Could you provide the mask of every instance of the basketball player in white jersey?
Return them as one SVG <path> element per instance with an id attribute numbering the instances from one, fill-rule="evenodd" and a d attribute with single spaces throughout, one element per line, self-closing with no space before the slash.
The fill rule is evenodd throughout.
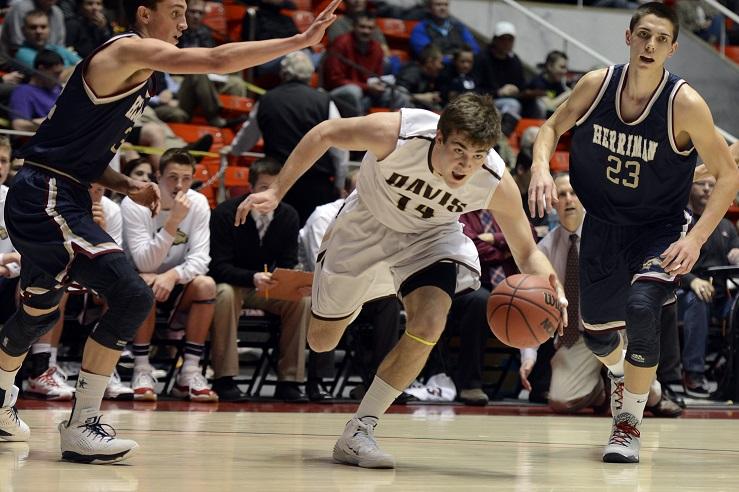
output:
<path id="1" fill-rule="evenodd" d="M 317 255 L 312 297 L 312 317 L 307 338 L 312 349 L 319 352 L 333 349 L 352 320 L 357 316 L 363 303 L 386 296 L 400 295 L 407 314 L 406 332 L 382 363 L 357 412 L 334 447 L 333 457 L 338 462 L 370 468 L 394 468 L 394 458 L 378 448 L 373 434 L 379 418 L 407 385 L 419 374 L 444 328 L 454 294 L 479 287 L 480 266 L 474 243 L 463 234 L 458 218 L 463 213 L 484 208 L 492 210 L 506 237 L 520 271 L 547 277 L 558 292 L 561 305 L 567 305 L 552 266 L 533 241 L 518 190 L 503 161 L 492 148 L 500 132 L 500 120 L 491 98 L 468 93 L 452 101 L 440 116 L 424 110 L 411 109 L 347 119 L 330 120 L 315 126 L 298 144 L 270 189 L 251 195 L 237 208 L 236 225 L 243 224 L 251 208 L 265 214 L 274 209 L 297 179 L 330 147 L 367 151 L 360 169 L 356 191 L 352 193 L 328 230 Z"/>

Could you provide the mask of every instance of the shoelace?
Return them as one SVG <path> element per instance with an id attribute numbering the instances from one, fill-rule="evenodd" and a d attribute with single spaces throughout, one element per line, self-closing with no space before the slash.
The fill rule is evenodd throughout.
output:
<path id="1" fill-rule="evenodd" d="M 15 421 L 16 425 L 20 425 L 20 418 L 19 418 L 17 410 L 15 406 L 11 406 L 3 409 L 8 415 L 11 419 Z"/>
<path id="2" fill-rule="evenodd" d="M 623 446 L 628 445 L 633 437 L 640 437 L 640 431 L 635 427 L 626 421 L 622 421 L 615 424 L 615 428 L 612 436 L 608 444 L 614 444 Z"/>
<path id="3" fill-rule="evenodd" d="M 363 422 L 360 419 L 360 424 L 358 428 L 355 432 L 353 436 L 355 437 L 359 436 L 361 444 L 365 447 L 377 447 L 376 441 L 374 438 L 374 425 Z"/>
<path id="4" fill-rule="evenodd" d="M 97 439 L 110 441 L 114 439 L 116 435 L 116 431 L 108 424 L 100 424 L 99 418 L 91 422 L 86 422 L 78 426 L 78 428 L 85 428 L 84 433 L 85 431 L 93 440 Z M 110 432 L 105 429 L 106 428 L 110 429 Z"/>
<path id="5" fill-rule="evenodd" d="M 615 396 L 616 407 L 618 411 L 622 409 L 623 403 L 623 394 L 624 386 L 623 382 L 614 382 L 614 388 L 613 392 Z"/>

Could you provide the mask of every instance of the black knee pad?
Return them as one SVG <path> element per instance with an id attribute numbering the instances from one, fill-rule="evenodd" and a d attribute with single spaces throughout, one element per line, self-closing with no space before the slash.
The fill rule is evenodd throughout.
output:
<path id="1" fill-rule="evenodd" d="M 596 331 L 585 330 L 583 334 L 583 339 L 587 347 L 598 357 L 604 357 L 610 354 L 619 346 L 620 340 L 620 335 L 615 331 L 598 332 Z"/>
<path id="2" fill-rule="evenodd" d="M 51 312 L 38 316 L 29 315 L 22 306 L 5 324 L 0 330 L 0 344 L 4 352 L 13 357 L 17 357 L 22 355 L 27 352 L 33 343 L 53 328 L 60 316 L 60 312 L 58 308 Z"/>
<path id="3" fill-rule="evenodd" d="M 116 350 L 122 350 L 129 341 L 133 339 L 138 328 L 148 315 L 154 303 L 154 298 L 152 290 L 131 267 L 130 274 L 125 274 L 104 288 L 98 291 L 106 300 L 108 304 L 108 310 L 92 332 L 91 338 L 105 347 Z"/>
<path id="4" fill-rule="evenodd" d="M 658 364 L 660 352 L 660 315 L 663 304 L 673 293 L 674 287 L 670 284 L 652 281 L 637 281 L 632 286 L 627 300 L 626 311 L 626 330 L 628 341 L 626 360 L 637 367 L 653 367 Z"/>

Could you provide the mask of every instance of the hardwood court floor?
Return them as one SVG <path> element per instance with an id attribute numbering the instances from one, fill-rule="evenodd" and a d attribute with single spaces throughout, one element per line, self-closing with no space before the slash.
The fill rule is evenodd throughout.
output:
<path id="1" fill-rule="evenodd" d="M 382 447 L 396 456 L 397 470 L 367 470 L 335 464 L 331 461 L 331 449 L 349 414 L 311 413 L 108 410 L 105 415 L 123 436 L 133 438 L 142 446 L 138 454 L 123 464 L 111 466 L 78 465 L 59 461 L 57 423 L 68 416 L 66 408 L 21 411 L 22 416 L 33 428 L 30 443 L 0 443 L 0 492 L 42 491 L 107 492 L 130 491 L 301 491 L 468 490 L 521 491 L 553 490 L 642 491 L 736 491 L 739 483 L 739 432 L 737 420 L 711 419 L 648 419 L 643 429 L 642 464 L 636 465 L 603 464 L 599 456 L 609 430 L 608 417 L 517 416 L 503 415 L 459 415 L 447 407 L 417 407 L 408 414 L 392 414 L 384 416 L 377 434 Z"/>

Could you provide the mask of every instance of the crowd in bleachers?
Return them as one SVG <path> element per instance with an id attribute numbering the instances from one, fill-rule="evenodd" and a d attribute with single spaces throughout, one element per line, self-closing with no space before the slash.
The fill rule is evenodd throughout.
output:
<path id="1" fill-rule="evenodd" d="M 569 71 L 567 53 L 552 50 L 544 60 L 522 60 L 515 54 L 516 26 L 503 18 L 496 21 L 491 41 L 485 40 L 450 15 L 449 0 L 344 1 L 341 17 L 329 28 L 324 44 L 267 63 L 242 74 L 216 75 L 156 74 L 156 92 L 114 166 L 135 180 L 159 182 L 164 212 L 154 218 L 132 200 L 105 196 L 98 186 L 91 190 L 93 218 L 122 246 L 159 301 L 130 346 L 131 383 L 124 385 L 116 373 L 105 394 L 108 399 L 157 400 L 159 372 L 151 357 L 156 340 L 180 340 L 182 365 L 172 379 L 171 396 L 202 402 L 246 400 L 239 361 L 242 314 L 256 310 L 279 318 L 275 347 L 276 399 L 293 402 L 330 400 L 327 383 L 336 377 L 333 353 L 318 354 L 305 350 L 311 298 L 292 300 L 270 299 L 265 293 L 277 285 L 270 272 L 277 268 L 312 270 L 315 251 L 329 219 L 354 187 L 354 166 L 361 155 L 332 148 L 290 191 L 280 206 L 266 217 L 253 211 L 244 226 L 234 227 L 234 214 L 245 193 L 267 188 L 303 134 L 321 121 L 407 107 L 439 111 L 458 94 L 474 91 L 491 95 L 501 115 L 503 136 L 496 147 L 515 179 L 526 203 L 532 147 L 538 125 L 566 99 L 578 75 Z M 0 87 L 0 107 L 11 129 L 34 132 L 48 114 L 71 71 L 108 38 L 125 29 L 119 2 L 96 0 L 17 0 L 6 6 L 0 41 L 4 73 Z M 489 334 L 484 308 L 490 291 L 506 276 L 517 272 L 506 243 L 489 212 L 464 215 L 465 231 L 477 244 L 485 274 L 481 290 L 455 300 L 448 323 L 460 346 L 431 359 L 427 373 L 446 371 L 452 375 L 460 401 L 470 404 L 487 404 L 483 373 Z M 188 29 L 178 43 L 182 47 L 209 47 L 222 42 L 293 36 L 309 23 L 320 2 L 269 0 L 242 3 L 189 0 L 187 15 Z M 24 374 L 26 394 L 55 400 L 71 400 L 73 391 L 58 361 L 58 352 L 73 356 L 73 348 L 58 349 L 60 341 L 75 338 L 61 329 L 73 319 L 71 313 L 33 347 Z M 402 317 L 400 302 L 395 299 L 368 303 L 356 324 L 374 337 L 356 357 L 366 383 L 397 339 Z M 558 347 L 552 346 L 524 356 L 520 383 L 529 389 L 531 401 L 547 401 L 552 373 L 545 369 Z M 11 313 L 21 261 L 6 238 L 0 219 L 0 323 Z M 727 314 L 711 298 L 690 293 L 702 285 L 698 276 L 684 284 L 685 322 L 702 320 L 689 336 L 707 340 L 708 313 L 719 319 Z M 661 388 L 648 404 L 655 415 L 676 416 L 680 411 L 669 398 L 668 384 L 683 382 L 678 351 L 662 350 L 673 358 L 665 361 Z M 689 26 L 708 41 L 713 42 L 714 24 L 725 20 L 706 7 L 691 8 L 674 1 Z M 683 354 L 686 384 L 692 395 L 709 396 L 701 349 Z M 77 326 L 91 327 L 106 304 L 92 293 L 70 291 Z M 587 401 L 556 401 L 555 411 L 575 411 L 586 406 L 601 408 L 607 386 L 596 374 Z M 730 222 L 726 234 L 733 234 L 710 262 L 739 263 L 736 227 Z M 12 180 L 10 142 L 0 139 L 0 184 Z M 560 223 L 556 214 L 532 223 L 532 234 L 541 238 Z M 554 171 L 568 170 L 566 137 L 551 163 Z M 209 340 L 213 382 L 204 377 L 200 367 Z M 628 7 L 629 2 L 585 1 L 585 5 Z M 678 342 L 676 321 L 674 334 L 663 343 L 674 347 Z M 350 336 L 361 340 L 366 334 L 358 327 Z M 361 385 L 351 396 L 361 397 Z M 219 170 L 223 158 L 230 166 Z"/>

